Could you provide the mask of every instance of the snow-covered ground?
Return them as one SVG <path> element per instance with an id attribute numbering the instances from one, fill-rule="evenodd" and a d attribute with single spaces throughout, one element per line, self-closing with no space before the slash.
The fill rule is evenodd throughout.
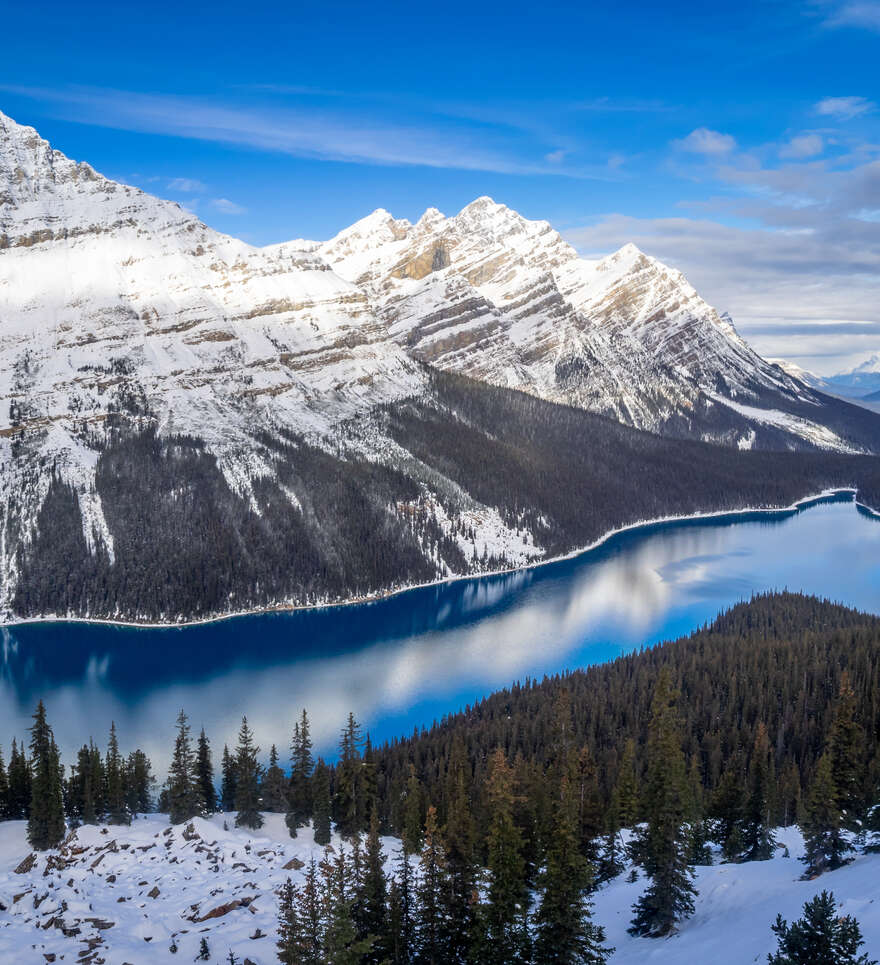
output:
<path id="1" fill-rule="evenodd" d="M 258 834 L 235 830 L 231 814 L 193 821 L 195 836 L 186 836 L 182 825 L 170 829 L 164 815 L 148 815 L 127 828 L 81 828 L 60 851 L 38 854 L 32 867 L 17 871 L 30 855 L 23 822 L 0 822 L 0 958 L 0 962 L 27 965 L 52 961 L 88 961 L 89 948 L 108 965 L 193 961 L 203 936 L 208 941 L 212 962 L 221 962 L 232 949 L 239 959 L 262 965 L 275 963 L 276 887 L 288 877 L 302 880 L 297 864 L 322 855 L 308 828 L 291 841 L 281 815 L 267 815 L 265 827 Z M 663 940 L 634 939 L 626 934 L 632 906 L 644 888 L 644 879 L 630 884 L 626 872 L 595 895 L 595 919 L 606 928 L 608 943 L 617 947 L 611 965 L 632 965 L 636 963 L 736 965 L 763 961 L 776 944 L 770 927 L 778 912 L 790 921 L 800 917 L 803 904 L 823 889 L 833 891 L 843 912 L 859 919 L 869 954 L 880 955 L 880 855 L 858 856 L 850 865 L 809 882 L 801 881 L 801 839 L 797 829 L 784 829 L 777 834 L 781 849 L 772 861 L 738 865 L 718 865 L 698 869 L 696 913 L 673 937 Z M 390 862 L 400 843 L 388 837 L 383 843 Z M 173 938 L 179 951 L 170 952 Z"/>

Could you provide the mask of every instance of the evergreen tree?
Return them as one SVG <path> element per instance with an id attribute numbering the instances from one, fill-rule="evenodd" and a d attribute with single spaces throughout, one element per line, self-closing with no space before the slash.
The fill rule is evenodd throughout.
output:
<path id="1" fill-rule="evenodd" d="M 312 816 L 312 775 L 314 768 L 310 727 L 306 710 L 302 710 L 301 720 L 295 725 L 291 749 L 291 773 L 288 794 L 289 805 L 286 820 L 291 837 L 295 837 L 298 828 L 305 826 Z"/>
<path id="2" fill-rule="evenodd" d="M 714 840 L 721 845 L 723 858 L 727 861 L 735 861 L 739 859 L 743 850 L 742 834 L 744 807 L 744 780 L 742 756 L 738 747 L 729 760 L 723 772 L 710 804 L 710 814 L 714 821 Z"/>
<path id="3" fill-rule="evenodd" d="M 761 722 L 757 728 L 748 775 L 748 787 L 743 808 L 742 825 L 740 835 L 743 861 L 766 860 L 772 857 L 775 841 L 770 825 L 771 817 L 771 765 L 769 741 L 765 725 Z"/>
<path id="4" fill-rule="evenodd" d="M 421 784 L 416 774 L 414 765 L 410 764 L 404 799 L 402 838 L 403 846 L 408 854 L 415 855 L 420 853 L 422 845 L 422 838 L 425 818 L 424 799 Z"/>
<path id="5" fill-rule="evenodd" d="M 866 743 L 865 731 L 856 718 L 857 712 L 856 698 L 848 673 L 843 671 L 828 746 L 831 765 L 831 775 L 836 791 L 836 804 L 841 816 L 841 825 L 847 830 L 858 831 L 862 828 L 866 815 L 865 783 L 867 770 Z"/>
<path id="6" fill-rule="evenodd" d="M 612 808 L 619 828 L 632 828 L 638 820 L 638 803 L 639 795 L 638 780 L 636 772 L 636 745 L 634 739 L 628 738 L 625 743 L 613 796 Z"/>
<path id="7" fill-rule="evenodd" d="M 353 714 L 349 713 L 347 723 L 341 734 L 340 745 L 340 758 L 336 770 L 336 793 L 334 801 L 337 829 L 344 837 L 352 837 L 364 828 L 364 809 L 361 750 L 362 740 L 360 728 Z"/>
<path id="8" fill-rule="evenodd" d="M 801 828 L 804 837 L 805 851 L 802 859 L 807 866 L 804 877 L 810 878 L 827 870 L 834 870 L 845 863 L 845 857 L 852 849 L 842 834 L 842 819 L 837 803 L 837 790 L 833 780 L 831 757 L 826 753 L 820 758 L 810 791 Z"/>
<path id="9" fill-rule="evenodd" d="M 319 758 L 314 771 L 313 781 L 314 841 L 320 845 L 329 845 L 331 837 L 330 771 L 323 760 Z"/>
<path id="10" fill-rule="evenodd" d="M 128 810 L 131 815 L 150 812 L 153 806 L 152 797 L 152 788 L 155 782 L 152 772 L 151 762 L 143 751 L 136 749 L 129 754 L 126 770 L 126 798 Z"/>
<path id="11" fill-rule="evenodd" d="M 284 965 L 300 965 L 303 961 L 303 939 L 297 904 L 297 893 L 289 876 L 279 890 L 278 897 L 279 910 L 278 915 L 278 940 L 276 946 L 278 953 L 278 961 Z"/>
<path id="12" fill-rule="evenodd" d="M 391 953 L 387 905 L 387 884 L 384 870 L 385 856 L 382 850 L 380 837 L 378 813 L 374 805 L 371 816 L 369 833 L 367 837 L 363 861 L 363 871 L 358 899 L 358 932 L 360 938 L 369 938 L 372 942 L 370 952 L 363 958 L 363 965 L 370 963 L 377 965 L 387 961 Z"/>
<path id="13" fill-rule="evenodd" d="M 668 671 L 664 668 L 659 674 L 654 693 L 648 740 L 648 769 L 643 800 L 647 828 L 640 832 L 639 850 L 645 872 L 651 880 L 649 887 L 634 907 L 634 917 L 629 932 L 635 936 L 658 937 L 670 934 L 678 920 L 693 914 L 693 897 L 696 893 L 691 880 L 692 872 L 688 865 L 689 835 L 684 823 L 688 812 L 688 791 L 676 704 L 677 696 L 672 687 Z"/>
<path id="14" fill-rule="evenodd" d="M 253 830 L 261 828 L 263 824 L 263 818 L 260 812 L 260 775 L 261 771 L 258 761 L 259 748 L 255 744 L 246 716 L 242 718 L 235 761 L 236 784 L 235 807 L 237 811 L 235 822 L 236 827 L 243 827 Z"/>
<path id="15" fill-rule="evenodd" d="M 876 961 L 869 960 L 866 954 L 859 955 L 858 950 L 864 943 L 857 920 L 852 915 L 840 916 L 837 911 L 833 894 L 824 891 L 804 904 L 804 916 L 790 925 L 779 915 L 772 928 L 778 939 L 778 949 L 776 953 L 768 956 L 769 965 L 879 965 Z"/>
<path id="16" fill-rule="evenodd" d="M 322 864 L 322 872 L 324 880 L 324 916 L 325 920 L 324 945 L 325 960 L 336 965 L 360 965 L 362 958 L 370 952 L 372 942 L 370 938 L 359 939 L 352 912 L 353 899 L 350 863 L 341 849 L 335 860 L 326 859 Z"/>
<path id="17" fill-rule="evenodd" d="M 9 817 L 9 790 L 8 779 L 2 753 L 0 750 L 0 821 L 6 821 Z"/>
<path id="18" fill-rule="evenodd" d="M 522 850 L 522 836 L 514 821 L 514 774 L 499 747 L 491 757 L 486 793 L 491 818 L 487 837 L 488 899 L 485 914 L 485 944 L 482 954 L 487 965 L 508 965 L 525 961 L 527 956 L 522 925 L 523 918 L 528 914 L 529 901 Z"/>
<path id="19" fill-rule="evenodd" d="M 323 943 L 323 923 L 321 903 L 320 886 L 316 861 L 312 857 L 305 873 L 304 883 L 297 893 L 297 912 L 300 931 L 300 965 L 325 965 L 322 957 Z"/>
<path id="20" fill-rule="evenodd" d="M 9 766 L 7 774 L 9 787 L 9 802 L 8 807 L 10 819 L 17 820 L 23 819 L 29 816 L 31 798 L 31 766 L 24 753 L 23 746 L 19 746 L 13 737 Z"/>
<path id="21" fill-rule="evenodd" d="M 428 806 L 422 851 L 420 858 L 420 873 L 416 888 L 419 909 L 416 932 L 417 961 L 426 965 L 443 965 L 448 962 L 449 929 L 450 923 L 448 911 L 449 895 L 449 880 L 446 851 L 437 824 L 436 808 Z"/>
<path id="22" fill-rule="evenodd" d="M 51 728 L 48 724 L 44 705 L 40 700 L 33 717 L 30 746 L 33 775 L 31 786 L 31 799 L 27 830 L 28 841 L 35 850 L 47 850 L 60 844 L 64 837 L 65 829 L 61 772 L 58 751 Z"/>
<path id="23" fill-rule="evenodd" d="M 449 925 L 448 962 L 462 965 L 469 961 L 472 949 L 479 944 L 478 892 L 476 866 L 476 831 L 466 783 L 464 748 L 459 745 L 454 753 L 456 759 L 450 765 L 451 786 L 448 792 L 447 820 L 444 834 L 449 875 Z"/>
<path id="24" fill-rule="evenodd" d="M 275 813 L 287 813 L 288 806 L 287 793 L 288 780 L 278 763 L 277 747 L 273 744 L 270 749 L 269 765 L 263 777 L 261 788 L 262 806 L 264 810 Z"/>
<path id="25" fill-rule="evenodd" d="M 235 759 L 230 753 L 227 745 L 224 745 L 222 760 L 221 795 L 221 807 L 224 812 L 229 812 L 235 809 L 236 782 Z"/>
<path id="26" fill-rule="evenodd" d="M 556 809 L 556 817 L 547 855 L 545 868 L 540 877 L 541 903 L 536 915 L 535 960 L 542 963 L 603 965 L 614 950 L 603 946 L 605 939 L 604 930 L 592 923 L 589 895 L 591 887 L 591 872 L 589 864 L 579 849 L 578 803 L 568 781 L 564 777 Z"/>
<path id="27" fill-rule="evenodd" d="M 198 786 L 195 769 L 195 758 L 193 752 L 188 719 L 185 713 L 182 709 L 177 716 L 177 733 L 166 785 L 166 799 L 170 823 L 177 824 L 188 822 L 194 817 L 202 813 L 201 797 Z"/>
<path id="28" fill-rule="evenodd" d="M 107 792 L 106 798 L 107 808 L 107 823 L 115 825 L 127 825 L 131 823 L 131 815 L 128 808 L 125 792 L 125 766 L 119 750 L 115 722 L 111 722 L 111 726 L 106 757 L 105 769 Z"/>
<path id="29" fill-rule="evenodd" d="M 195 767 L 196 781 L 204 810 L 206 814 L 213 814 L 217 809 L 217 795 L 214 783 L 214 773 L 210 743 L 202 727 L 197 743 L 196 760 Z"/>
<path id="30" fill-rule="evenodd" d="M 416 924 L 416 900 L 414 876 L 410 857 L 405 848 L 401 849 L 396 870 L 389 889 L 389 925 L 391 948 L 391 959 L 394 965 L 410 965 L 414 960 Z"/>

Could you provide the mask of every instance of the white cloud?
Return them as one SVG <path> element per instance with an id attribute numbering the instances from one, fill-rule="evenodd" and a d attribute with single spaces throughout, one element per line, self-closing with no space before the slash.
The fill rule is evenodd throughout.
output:
<path id="1" fill-rule="evenodd" d="M 814 109 L 820 115 L 833 117 L 839 120 L 848 120 L 875 109 L 876 104 L 861 96 L 842 96 L 840 97 L 826 97 L 815 104 Z"/>
<path id="2" fill-rule="evenodd" d="M 550 163 L 555 164 L 559 164 L 565 159 L 567 152 L 561 148 L 545 155 L 545 160 Z"/>
<path id="3" fill-rule="evenodd" d="M 781 158 L 803 159 L 813 157 L 822 153 L 824 149 L 824 140 L 819 134 L 804 134 L 793 138 L 778 151 Z"/>
<path id="4" fill-rule="evenodd" d="M 187 193 L 197 193 L 206 190 L 206 185 L 202 182 L 198 180 L 184 177 L 178 177 L 170 180 L 167 185 L 167 188 L 172 191 L 177 191 Z"/>
<path id="5" fill-rule="evenodd" d="M 835 6 L 824 20 L 824 25 L 832 27 L 856 27 L 880 32 L 880 3 L 869 0 L 853 0 L 853 2 L 845 2 Z"/>
<path id="6" fill-rule="evenodd" d="M 719 157 L 730 153 L 736 146 L 736 140 L 730 135 L 702 127 L 694 130 L 683 139 L 674 142 L 677 147 L 683 150 L 703 155 Z"/>
<path id="7" fill-rule="evenodd" d="M 217 198 L 211 200 L 210 204 L 216 210 L 222 213 L 232 215 L 238 215 L 246 213 L 246 208 L 226 198 Z"/>

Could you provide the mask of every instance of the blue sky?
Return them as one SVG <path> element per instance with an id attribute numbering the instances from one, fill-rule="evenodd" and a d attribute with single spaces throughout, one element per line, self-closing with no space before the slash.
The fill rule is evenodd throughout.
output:
<path id="1" fill-rule="evenodd" d="M 58 148 L 109 175 L 190 205 L 209 224 L 258 244 L 298 237 L 327 237 L 379 206 L 414 220 L 431 204 L 450 214 L 486 193 L 533 218 L 547 218 L 586 255 L 609 251 L 630 240 L 683 270 L 709 301 L 732 313 L 743 333 L 767 354 L 784 354 L 827 373 L 880 349 L 880 1 L 746 2 L 734 4 L 671 3 L 485 4 L 312 3 L 274 4 L 45 4 L 6 6 L 4 58 L 0 68 L 0 110 L 35 127 Z"/>

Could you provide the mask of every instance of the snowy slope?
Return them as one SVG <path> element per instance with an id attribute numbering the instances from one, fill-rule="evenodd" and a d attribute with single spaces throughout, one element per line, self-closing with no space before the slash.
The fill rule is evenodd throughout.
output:
<path id="1" fill-rule="evenodd" d="M 276 915 L 275 889 L 287 878 L 303 879 L 295 864 L 323 856 L 307 828 L 291 841 L 281 815 L 267 815 L 267 824 L 256 834 L 234 829 L 233 815 L 225 816 L 230 830 L 223 831 L 224 815 L 193 821 L 195 837 L 184 837 L 182 825 L 170 829 L 161 815 L 148 815 L 127 828 L 81 828 L 60 851 L 41 854 L 27 871 L 15 871 L 29 855 L 24 822 L 0 822 L 0 901 L 6 907 L 0 916 L 0 960 L 23 965 L 45 965 L 47 953 L 75 961 L 80 952 L 93 947 L 108 965 L 193 961 L 203 936 L 208 940 L 212 961 L 221 962 L 230 950 L 258 965 L 275 963 Z M 683 962 L 734 965 L 763 961 L 776 944 L 770 926 L 779 912 L 790 922 L 800 916 L 803 904 L 824 888 L 833 891 L 843 912 L 858 918 L 869 954 L 880 955 L 880 905 L 877 882 L 880 877 L 880 855 L 860 856 L 847 866 L 812 881 L 801 881 L 801 840 L 796 828 L 779 830 L 777 841 L 789 849 L 770 861 L 698 868 L 696 882 L 699 893 L 695 915 L 680 926 L 678 934 L 665 940 L 633 939 L 626 933 L 632 906 L 644 888 L 644 880 L 628 883 L 626 872 L 602 888 L 595 897 L 594 919 L 606 928 L 607 943 L 617 948 L 610 965 L 679 965 Z M 387 837 L 382 844 L 390 865 L 400 843 Z M 173 937 L 179 951 L 169 952 Z M 333 846 L 338 849 L 342 842 L 334 835 Z"/>
<path id="2" fill-rule="evenodd" d="M 546 221 L 531 221 L 483 196 L 449 219 L 432 207 L 414 224 L 379 209 L 325 243 L 308 246 L 364 291 L 396 342 L 417 358 L 496 384 L 525 390 L 548 400 L 592 409 L 644 429 L 689 434 L 737 445 L 755 427 L 745 424 L 725 434 L 697 411 L 709 398 L 774 409 L 811 405 L 815 414 L 785 426 L 790 434 L 827 448 L 849 449 L 834 431 L 822 431 L 821 404 L 801 379 L 760 358 L 739 336 L 728 316 L 719 314 L 702 299 L 682 275 L 630 244 L 598 261 L 584 261 Z"/>

